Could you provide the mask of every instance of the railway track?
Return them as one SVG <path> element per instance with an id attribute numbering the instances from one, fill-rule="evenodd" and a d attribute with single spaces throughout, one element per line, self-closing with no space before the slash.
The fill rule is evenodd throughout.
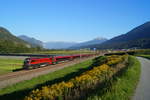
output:
<path id="1" fill-rule="evenodd" d="M 25 80 L 29 80 L 35 77 L 46 74 L 52 72 L 56 71 L 57 70 L 62 69 L 66 67 L 68 67 L 75 64 L 82 62 L 89 59 L 93 59 L 95 57 L 87 57 L 89 58 L 76 59 L 72 61 L 65 62 L 54 65 L 46 66 L 48 67 L 43 67 L 35 69 L 29 70 L 23 70 L 15 72 L 13 72 L 3 75 L 0 76 L 0 89 L 4 88 L 8 86 L 12 85 Z"/>

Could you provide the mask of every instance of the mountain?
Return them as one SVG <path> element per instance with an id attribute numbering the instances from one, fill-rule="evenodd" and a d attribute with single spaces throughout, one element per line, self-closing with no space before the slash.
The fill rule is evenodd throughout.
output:
<path id="1" fill-rule="evenodd" d="M 29 44 L 23 40 L 20 39 L 13 35 L 6 29 L 2 27 L 0 27 L 0 39 L 1 43 L 3 41 L 8 41 L 12 43 L 12 44 L 16 44 L 17 46 L 17 44 L 20 45 L 18 44 L 23 45 L 27 47 L 30 47 L 30 44 Z"/>
<path id="2" fill-rule="evenodd" d="M 56 42 L 48 42 L 44 43 L 44 47 L 50 49 L 79 49 L 89 45 L 98 44 L 102 43 L 108 39 L 104 38 L 95 38 L 95 39 L 88 41 L 79 43 L 73 42 L 58 42 L 60 41 Z"/>
<path id="3" fill-rule="evenodd" d="M 90 45 L 94 45 L 103 43 L 104 42 L 108 40 L 105 38 L 99 37 L 97 38 L 96 38 L 92 40 L 80 43 L 76 44 L 69 48 L 72 49 L 78 49 L 90 46 Z"/>
<path id="4" fill-rule="evenodd" d="M 25 50 L 25 48 L 29 48 L 32 46 L 26 42 L 25 41 L 20 39 L 13 35 L 6 29 L 2 27 L 0 27 L 0 53 L 15 52 L 23 50 Z"/>
<path id="5" fill-rule="evenodd" d="M 43 42 L 32 37 L 29 37 L 24 35 L 21 35 L 17 37 L 29 43 L 34 47 L 38 46 L 43 47 Z"/>
<path id="6" fill-rule="evenodd" d="M 30 45 L 26 42 L 20 39 L 13 35 L 6 29 L 2 27 L 0 27 L 0 41 L 6 40 L 12 42 L 16 44 L 23 44 L 27 46 L 28 46 Z"/>
<path id="7" fill-rule="evenodd" d="M 66 49 L 71 46 L 76 44 L 78 43 L 72 42 L 67 42 L 55 41 L 57 42 L 52 41 L 50 42 L 45 42 L 44 44 L 44 48 L 51 49 Z"/>
<path id="8" fill-rule="evenodd" d="M 26 35 L 22 35 L 17 37 L 19 37 L 19 38 L 23 40 L 28 42 L 29 43 L 34 47 L 38 46 L 43 47 L 47 49 L 66 49 L 71 46 L 77 43 L 71 42 L 63 42 L 59 41 L 55 42 L 54 41 L 48 42 L 43 42 L 32 37 L 24 36 Z"/>
<path id="9" fill-rule="evenodd" d="M 90 48 L 95 48 L 93 47 L 100 49 L 119 49 L 134 48 L 150 48 L 150 22 L 147 22 L 133 29 L 125 34 L 120 35 L 109 40 L 101 44 L 88 46 Z"/>
<path id="10" fill-rule="evenodd" d="M 73 45 L 78 44 L 74 42 L 67 42 L 55 41 L 57 42 L 51 41 L 53 42 L 48 42 L 44 43 L 44 48 L 51 49 L 66 49 Z"/>

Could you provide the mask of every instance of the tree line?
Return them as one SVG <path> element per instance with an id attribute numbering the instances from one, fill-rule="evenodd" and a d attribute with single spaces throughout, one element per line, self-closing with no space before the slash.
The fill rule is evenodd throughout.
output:
<path id="1" fill-rule="evenodd" d="M 43 48 L 36 46 L 38 47 L 29 47 L 26 45 L 21 43 L 11 42 L 7 40 L 0 40 L 0 53 L 28 53 L 32 52 L 41 51 L 42 49 Z"/>

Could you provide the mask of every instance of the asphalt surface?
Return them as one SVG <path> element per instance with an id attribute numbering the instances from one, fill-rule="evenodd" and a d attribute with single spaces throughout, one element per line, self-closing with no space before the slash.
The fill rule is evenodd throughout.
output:
<path id="1" fill-rule="evenodd" d="M 140 57 L 137 57 L 141 64 L 141 75 L 140 80 L 137 87 L 135 94 L 133 98 L 133 100 L 150 100 L 150 60 Z"/>
<path id="2" fill-rule="evenodd" d="M 0 60 L 1 58 L 4 59 L 21 59 L 23 60 L 28 57 L 24 56 L 1 56 L 0 54 Z"/>

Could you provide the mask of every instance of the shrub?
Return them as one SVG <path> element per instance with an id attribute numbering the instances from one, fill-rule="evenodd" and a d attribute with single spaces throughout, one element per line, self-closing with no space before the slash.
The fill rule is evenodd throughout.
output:
<path id="1" fill-rule="evenodd" d="M 103 64 L 107 62 L 107 57 L 105 56 L 100 56 L 93 59 L 92 67 L 93 66 L 98 66 Z"/>
<path id="2" fill-rule="evenodd" d="M 25 97 L 25 100 L 55 100 L 62 99 L 68 100 L 72 99 L 73 100 L 79 98 L 83 96 L 89 92 L 90 92 L 90 89 L 93 89 L 97 87 L 100 83 L 104 82 L 109 79 L 120 70 L 126 66 L 122 66 L 110 67 L 115 64 L 118 64 L 124 62 L 122 61 L 128 58 L 128 56 L 127 55 L 123 56 L 112 56 L 108 57 L 108 62 L 107 60 L 106 64 L 99 63 L 103 65 L 101 65 L 96 67 L 93 67 L 93 69 L 83 72 L 81 75 L 77 76 L 66 82 L 62 82 L 51 85 L 45 86 L 40 89 L 33 90 L 29 95 Z M 95 59 L 102 59 L 104 61 L 103 59 L 107 59 L 105 58 L 101 56 L 101 57 Z M 109 66 L 110 64 L 111 66 Z"/>

